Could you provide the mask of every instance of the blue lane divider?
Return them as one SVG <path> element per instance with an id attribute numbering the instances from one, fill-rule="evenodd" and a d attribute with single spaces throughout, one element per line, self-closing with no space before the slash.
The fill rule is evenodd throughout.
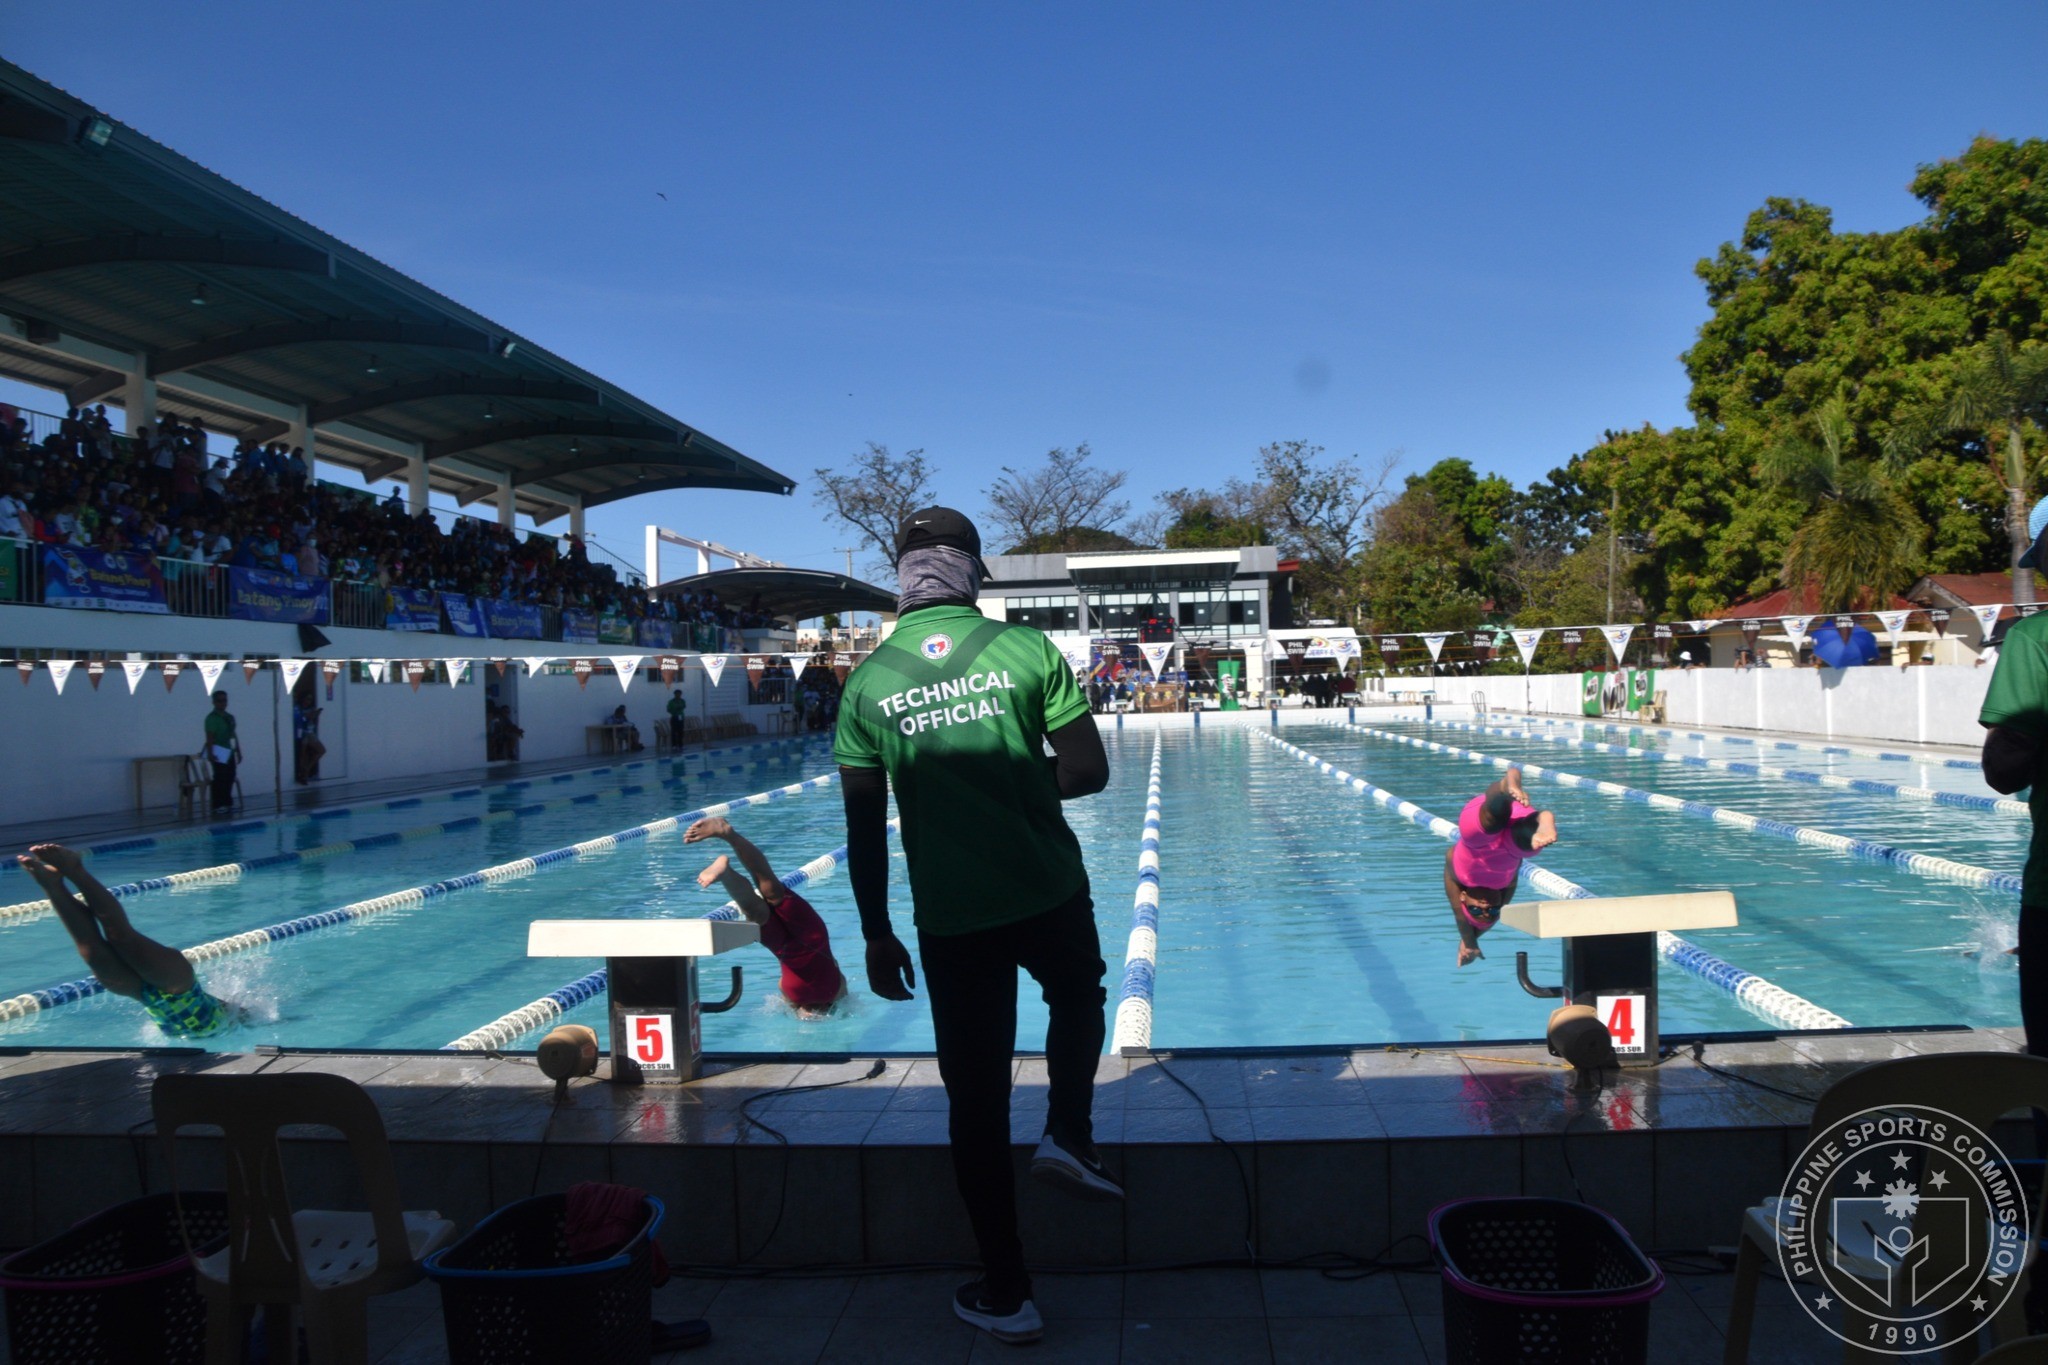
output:
<path id="1" fill-rule="evenodd" d="M 785 798 L 831 784 L 837 774 L 827 774 L 780 788 L 672 816 L 518 860 L 238 934 L 183 950 L 184 957 L 197 963 L 237 954 L 317 930 L 363 919 L 394 908 L 419 904 L 458 892 L 524 876 L 592 853 L 613 850 L 622 842 L 645 838 L 712 815 Z M 0 1024 L 101 993 L 105 989 L 96 978 L 86 978 L 0 1000 Z"/>
<path id="2" fill-rule="evenodd" d="M 300 820 L 318 822 L 363 812 L 409 809 L 429 801 L 474 799 L 489 791 L 515 791 L 543 783 L 557 784 L 664 763 L 685 763 L 712 755 L 768 748 L 785 750 L 802 747 L 805 741 L 781 739 L 754 744 L 706 750 L 672 759 L 644 759 L 622 764 L 578 769 L 541 778 L 518 779 L 461 788 L 434 794 L 352 804 L 209 825 L 148 836 L 138 836 L 84 845 L 80 850 L 90 856 L 162 847 L 209 838 L 237 836 Z M 0 871 L 17 868 L 11 860 L 0 862 Z"/>
<path id="3" fill-rule="evenodd" d="M 1589 790 L 1709 820 L 1748 832 L 1768 835 L 1811 847 L 1824 848 L 1862 859 L 1888 863 L 1921 876 L 2020 894 L 2022 877 L 1871 841 L 1761 817 L 1727 808 L 1552 769 L 1533 763 L 1515 761 L 1450 745 L 1363 726 L 1338 723 L 1343 728 L 1404 745 L 1452 755 L 1499 768 L 1518 767 L 1525 773 L 1542 776 L 1558 785 Z"/>
<path id="4" fill-rule="evenodd" d="M 1797 1028 L 1828 1029 L 1852 1027 L 1846 1019 L 1757 975 L 1728 963 L 1676 934 L 1660 930 L 1657 939 L 1660 955 L 1695 976 L 1727 992 L 1752 1011 L 1773 1022 Z M 1302 760 L 1418 826 L 1452 842 L 1459 836 L 1456 824 L 1435 815 L 1268 732 L 1253 731 L 1263 739 Z M 1530 867 L 1523 872 L 1540 893 L 1555 898 L 1592 898 L 1593 892 L 1545 868 Z"/>
<path id="5" fill-rule="evenodd" d="M 1929 803 L 1984 810 L 2025 817 L 2031 815 L 2027 803 L 1973 793 L 1953 792 L 1886 781 L 1763 765 L 1587 739 L 1577 739 L 1483 724 L 1437 719 L 1432 726 L 1519 739 L 1742 774 L 1824 786 Z"/>
<path id="6" fill-rule="evenodd" d="M 1131 932 L 1128 940 L 1124 976 L 1115 1017 L 1112 1048 L 1118 1055 L 1138 1055 L 1150 1050 L 1156 970 L 1158 915 L 1160 900 L 1161 761 L 1162 739 L 1155 737 L 1148 784 L 1146 812 L 1142 827 Z"/>
<path id="7" fill-rule="evenodd" d="M 542 1028 L 579 1005 L 606 991 L 608 983 L 608 968 L 599 968 L 443 1046 L 446 1051 L 496 1051 Z M 844 845 L 779 878 L 791 891 L 827 878 L 844 862 L 848 849 Z M 707 919 L 736 920 L 742 917 L 736 904 L 729 901 L 702 917 Z M 892 818 L 887 827 L 891 832 L 899 831 L 899 821 Z"/>
<path id="8" fill-rule="evenodd" d="M 1980 760 L 1935 754 L 1917 754 L 1805 741 L 1781 740 L 1761 740 L 1747 736 L 1697 731 L 1681 731 L 1672 728 L 1624 725 L 1602 721 L 1582 720 L 1511 714 L 1512 719 L 1531 723 L 1616 733 L 1638 730 L 1666 737 L 1718 742 L 1779 750 L 1818 752 L 1831 755 L 1865 757 L 1891 762 L 1923 763 L 1950 768 L 1976 770 L 1980 768 Z"/>
<path id="9" fill-rule="evenodd" d="M 644 794 L 650 790 L 673 788 L 767 766 L 776 759 L 764 758 L 745 764 L 733 764 L 660 779 L 652 785 L 626 784 L 412 828 L 267 855 L 241 861 L 132 881 L 107 888 L 118 900 L 182 886 L 232 882 L 251 871 L 337 857 L 541 813 L 552 809 Z M 0 923 L 51 913 L 47 899 L 0 905 Z M 793 761 L 784 753 L 780 761 Z"/>

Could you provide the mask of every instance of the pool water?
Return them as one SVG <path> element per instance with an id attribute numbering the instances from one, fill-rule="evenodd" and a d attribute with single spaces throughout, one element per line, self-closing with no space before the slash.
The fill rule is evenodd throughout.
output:
<path id="1" fill-rule="evenodd" d="M 1150 756 L 1162 755 L 1161 881 L 1153 1044 L 1178 1047 L 1434 1041 L 1539 1035 L 1550 1006 L 1516 986 L 1513 953 L 1526 949 L 1537 981 L 1557 979 L 1559 950 L 1502 929 L 1486 939 L 1486 959 L 1462 970 L 1441 882 L 1445 843 L 1261 738 L 1264 721 L 1191 730 L 1109 730 L 1110 788 L 1067 809 L 1088 861 L 1114 1005 L 1130 918 Z M 2011 1024 L 2017 1020 L 2012 898 L 1602 795 L 1531 780 L 1530 795 L 1556 812 L 1562 838 L 1542 862 L 1601 896 L 1732 888 L 1742 911 L 1739 928 L 1687 935 L 1712 953 L 1862 1025 Z M 438 1048 L 602 964 L 524 957 L 527 922 L 537 918 L 703 914 L 721 901 L 694 884 L 711 853 L 667 832 L 506 880 L 283 941 L 202 966 L 208 988 L 249 1008 L 250 1021 L 211 1045 Z M 832 770 L 827 747 L 814 742 L 747 770 L 662 788 L 669 763 L 562 783 L 320 821 L 290 820 L 253 834 L 103 855 L 91 861 L 111 883 L 602 790 L 602 797 L 341 857 L 253 871 L 236 882 L 153 893 L 127 903 L 144 931 L 185 946 L 452 876 Z M 2016 872 L 2028 837 L 2024 818 L 1691 767 L 1437 725 L 1372 719 L 1376 727 Z M 881 1051 L 931 1048 L 926 1006 L 876 1000 L 863 984 L 857 915 L 843 874 L 808 888 L 854 985 L 850 1000 L 825 1022 L 802 1022 L 776 997 L 773 957 L 754 947 L 706 965 L 705 995 L 723 996 L 725 964 L 744 966 L 747 992 L 737 1009 L 704 1021 L 710 1051 Z M 1288 724 L 1281 737 L 1449 819 L 1499 770 L 1325 724 Z M 845 842 L 840 795 L 830 786 L 734 813 L 734 820 L 785 872 Z M 0 1045 L 150 1045 L 164 1042 L 131 1002 L 104 995 L 0 1025 Z M 1968 770 L 1634 734 L 1584 737 L 1961 790 L 1986 790 Z M 53 918 L 0 921 L 0 998 L 80 977 L 82 968 Z M 1667 964 L 1660 979 L 1666 1033 L 1767 1026 L 1726 994 Z M 1042 1038 L 1045 1009 L 1028 980 L 1019 993 L 1020 1046 Z M 901 934 L 912 940 L 900 852 L 892 843 L 892 905 Z M 24 900 L 32 887 L 18 873 L 0 874 L 0 900 Z M 566 1017 L 603 1028 L 601 996 Z"/>

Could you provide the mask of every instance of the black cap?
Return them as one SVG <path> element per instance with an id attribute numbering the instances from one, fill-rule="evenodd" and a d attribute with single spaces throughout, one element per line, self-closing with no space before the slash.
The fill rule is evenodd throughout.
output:
<path id="1" fill-rule="evenodd" d="M 946 507 L 936 506 L 914 511 L 899 525 L 896 541 L 897 557 L 914 550 L 944 546 L 960 550 L 972 556 L 984 579 L 991 576 L 981 557 L 981 541 L 978 531 L 970 519 L 960 512 Z"/>

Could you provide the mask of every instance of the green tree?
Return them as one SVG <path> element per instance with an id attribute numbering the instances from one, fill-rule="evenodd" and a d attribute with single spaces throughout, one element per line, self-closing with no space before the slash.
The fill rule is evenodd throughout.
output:
<path id="1" fill-rule="evenodd" d="M 1772 448 L 1761 463 L 1765 479 L 1797 497 L 1808 511 L 1787 544 L 1780 582 L 1796 593 L 1811 586 L 1822 609 L 1868 610 L 1886 603 L 1891 594 L 1907 586 L 1917 574 L 1927 530 L 1912 507 L 1892 486 L 1886 467 L 1874 458 L 1853 458 L 1854 433 L 1844 402 L 1837 398 L 1823 405 L 1811 421 L 1817 439 L 1791 435 Z"/>
<path id="2" fill-rule="evenodd" d="M 1372 533 L 1373 511 L 1383 500 L 1398 457 L 1391 454 L 1370 465 L 1355 455 L 1325 460 L 1325 448 L 1297 439 L 1266 444 L 1259 452 L 1259 518 L 1272 529 L 1282 551 L 1303 561 L 1295 586 L 1298 609 L 1308 616 L 1327 615 L 1341 619 L 1353 605 L 1356 559 Z"/>
<path id="3" fill-rule="evenodd" d="M 990 541 L 1010 546 L 1009 553 L 1032 552 L 1041 553 L 1079 550 L 1083 531 L 1092 535 L 1113 532 L 1129 511 L 1129 503 L 1115 497 L 1128 480 L 1128 471 L 1107 470 L 1091 465 L 1092 450 L 1085 441 L 1072 448 L 1050 449 L 1042 466 L 1023 470 L 1004 465 L 997 480 L 984 492 L 990 504 L 984 523 Z"/>
<path id="4" fill-rule="evenodd" d="M 1481 623 L 1485 599 L 1465 582 L 1462 570 L 1469 551 L 1459 518 L 1441 507 L 1427 486 L 1416 486 L 1378 510 L 1372 520 L 1372 539 L 1357 560 L 1355 580 L 1360 609 L 1372 631 L 1466 630 Z"/>
<path id="5" fill-rule="evenodd" d="M 2034 601 L 2033 573 L 2019 568 L 2016 561 L 2031 542 L 2026 530 L 2033 501 L 2034 473 L 2040 459 L 2042 428 L 2048 421 L 2048 345 L 2015 345 L 2008 334 L 2000 329 L 1964 355 L 1954 374 L 1954 385 L 1944 415 L 1949 429 L 1969 432 L 1994 466 L 2005 491 L 2008 542 L 2012 559 L 2013 601 L 2023 603 Z"/>
<path id="6" fill-rule="evenodd" d="M 920 448 L 895 457 L 885 445 L 870 442 L 840 470 L 816 468 L 814 501 L 855 533 L 861 544 L 876 551 L 892 572 L 896 565 L 895 538 L 898 527 L 909 513 L 931 504 L 934 472 Z"/>

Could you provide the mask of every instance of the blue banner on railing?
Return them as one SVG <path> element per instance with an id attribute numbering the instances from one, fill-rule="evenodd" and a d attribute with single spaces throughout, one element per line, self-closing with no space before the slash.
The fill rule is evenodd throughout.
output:
<path id="1" fill-rule="evenodd" d="M 43 604 L 74 608 L 169 614 L 162 577 L 153 554 L 103 551 L 76 547 L 44 546 L 43 553 L 44 581 Z"/>
<path id="2" fill-rule="evenodd" d="M 561 613 L 562 639 L 563 643 L 594 644 L 598 643 L 596 615 L 592 612 L 576 609 L 564 608 Z"/>
<path id="3" fill-rule="evenodd" d="M 668 621 L 656 619 L 644 619 L 637 623 L 638 642 L 642 647 L 669 648 L 674 644 L 671 625 Z"/>
<path id="4" fill-rule="evenodd" d="M 433 590 L 421 589 L 393 588 L 387 591 L 387 611 L 386 628 L 393 631 L 438 632 L 440 628 L 440 605 Z"/>
<path id="5" fill-rule="evenodd" d="M 316 580 L 272 570 L 245 568 L 229 568 L 229 616 L 240 620 L 328 625 L 331 617 L 331 584 L 325 579 Z"/>
<path id="6" fill-rule="evenodd" d="M 490 636 L 501 639 L 538 640 L 543 637 L 543 622 L 541 608 L 536 604 L 485 599 L 480 602 Z"/>
<path id="7" fill-rule="evenodd" d="M 458 636 L 480 638 L 485 634 L 483 618 L 476 600 L 465 594 L 443 592 L 438 595 L 451 632 Z"/>

